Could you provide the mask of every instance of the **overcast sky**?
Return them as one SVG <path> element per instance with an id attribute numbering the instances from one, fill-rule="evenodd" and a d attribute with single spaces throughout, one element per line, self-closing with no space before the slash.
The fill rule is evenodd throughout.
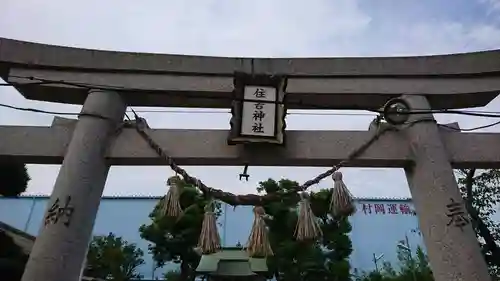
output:
<path id="1" fill-rule="evenodd" d="M 49 1 L 31 0 L 2 0 L 0 4 L 0 37 L 77 47 L 124 51 L 223 56 L 290 57 L 340 56 L 409 56 L 500 49 L 500 0 L 307 0 L 151 0 L 147 1 L 115 0 L 100 1 L 96 0 Z M 258 182 L 270 178 L 288 178 L 302 182 L 325 170 L 318 168 L 293 168 L 249 167 L 250 182 L 240 182 L 238 176 L 243 167 L 187 167 L 188 171 L 209 185 L 237 193 L 253 193 Z M 163 195 L 166 190 L 164 182 L 171 173 L 169 167 L 111 167 L 104 195 Z M 345 182 L 356 197 L 409 197 L 409 192 L 403 171 L 398 169 L 352 169 L 343 169 Z M 332 115 L 307 115 L 291 114 L 287 120 L 288 129 L 317 130 L 366 130 L 372 117 L 361 111 L 342 112 L 366 115 L 358 116 Z M 153 128 L 229 128 L 229 115 L 225 113 L 195 113 L 189 109 L 187 113 L 142 113 Z M 60 166 L 30 165 L 29 172 L 32 178 L 27 193 L 50 194 Z M 60 105 L 26 100 L 12 88 L 0 87 L 0 103 L 57 111 L 79 111 L 80 106 Z M 0 125 L 49 125 L 54 116 L 22 112 L 0 108 Z M 440 115 L 436 118 L 441 122 L 458 121 L 463 129 L 493 122 L 487 118 Z M 500 100 L 498 98 L 483 110 L 500 111 Z M 333 182 L 329 178 L 314 188 L 331 187 Z M 488 131 L 499 131 L 495 128 Z"/>

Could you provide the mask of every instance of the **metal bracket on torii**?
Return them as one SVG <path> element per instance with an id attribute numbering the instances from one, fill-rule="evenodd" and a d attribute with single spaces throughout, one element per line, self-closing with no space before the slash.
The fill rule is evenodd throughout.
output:
<path id="1" fill-rule="evenodd" d="M 248 183 L 249 177 L 250 175 L 247 173 L 249 164 L 245 164 L 244 168 L 242 173 L 239 174 L 239 180 L 242 181 L 243 177 Z"/>

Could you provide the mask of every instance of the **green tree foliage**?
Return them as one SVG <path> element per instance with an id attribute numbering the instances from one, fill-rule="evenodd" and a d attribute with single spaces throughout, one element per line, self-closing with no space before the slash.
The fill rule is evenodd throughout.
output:
<path id="1" fill-rule="evenodd" d="M 497 207 L 500 202 L 500 170 L 491 169 L 487 170 L 476 171 L 476 169 L 457 170 L 457 176 L 460 190 L 464 199 L 466 208 L 469 214 L 471 223 L 475 231 L 485 259 L 489 267 L 490 273 L 493 277 L 500 278 L 500 249 L 498 245 L 498 240 L 500 237 L 500 223 L 493 220 L 492 217 L 496 212 Z M 371 272 L 363 277 L 369 279 L 359 279 L 365 281 L 392 280 L 394 279 L 377 279 L 382 277 L 375 272 Z M 413 280 L 411 279 L 401 279 L 404 280 Z"/>
<path id="2" fill-rule="evenodd" d="M 30 180 L 29 175 L 27 171 L 26 165 L 10 157 L 2 157 L 0 160 L 0 195 L 7 197 L 14 197 L 18 196 L 25 191 L 27 187 Z"/>
<path id="3" fill-rule="evenodd" d="M 171 271 L 167 271 L 164 275 L 164 280 L 169 281 L 181 281 L 181 275 L 180 271 L 176 270 L 169 270 Z"/>
<path id="4" fill-rule="evenodd" d="M 30 179 L 25 165 L 10 157 L 2 157 L 0 160 L 0 196 L 10 197 L 14 197 L 18 196 L 27 189 L 27 186 Z M 10 280 L 20 280 L 27 260 L 28 256 L 22 252 L 21 248 L 15 244 L 12 238 L 4 232 L 0 230 L 0 277 Z"/>
<path id="5" fill-rule="evenodd" d="M 458 171 L 458 180 L 460 189 L 475 232 L 482 249 L 483 254 L 488 265 L 491 275 L 500 278 L 500 249 L 497 243 L 500 236 L 500 223 L 492 220 L 492 215 L 496 214 L 496 209 L 500 201 L 500 170 L 489 170 L 477 171 L 473 169 Z"/>
<path id="6" fill-rule="evenodd" d="M 278 280 L 330 280 L 345 281 L 350 280 L 350 267 L 348 259 L 352 251 L 352 244 L 347 234 L 352 230 L 347 218 L 333 218 L 328 214 L 331 192 L 326 190 L 311 194 L 312 209 L 320 221 L 324 235 L 321 241 L 298 242 L 294 238 L 295 227 L 297 220 L 297 194 L 285 195 L 286 191 L 291 190 L 298 183 L 288 180 L 282 180 L 278 182 L 271 180 L 260 183 L 259 192 L 283 194 L 281 200 L 264 206 L 271 219 L 266 220 L 270 233 L 270 238 L 275 255 L 267 260 L 272 274 Z M 199 262 L 200 256 L 193 250 L 196 246 L 200 232 L 204 213 L 203 209 L 208 201 L 203 196 L 197 189 L 189 185 L 184 184 L 181 191 L 180 202 L 184 212 L 180 218 L 170 218 L 159 215 L 159 204 L 150 215 L 151 223 L 140 227 L 141 237 L 151 242 L 150 248 L 158 267 L 163 266 L 167 261 L 181 264 L 179 272 L 168 272 L 165 277 L 171 280 L 194 280 L 195 276 L 194 271 Z M 220 208 L 216 214 L 220 215 Z"/>
<path id="7" fill-rule="evenodd" d="M 181 189 L 180 196 L 180 203 L 184 213 L 178 218 L 167 217 L 159 214 L 161 200 L 150 215 L 151 223 L 148 225 L 142 225 L 139 230 L 142 238 L 150 242 L 149 248 L 158 267 L 162 267 L 166 262 L 172 262 L 180 265 L 180 280 L 194 280 L 195 276 L 195 270 L 200 260 L 200 256 L 195 250 L 201 230 L 204 214 L 204 208 L 208 201 L 196 188 L 183 182 Z M 217 204 L 216 216 L 220 216 L 220 204 Z"/>
<path id="8" fill-rule="evenodd" d="M 365 272 L 355 277 L 355 281 L 434 281 L 433 276 L 430 268 L 428 259 L 422 248 L 418 247 L 415 253 L 410 254 L 409 252 L 403 249 L 397 249 L 397 255 L 399 263 L 396 269 L 391 264 L 387 262 L 382 265 L 382 269 L 379 271 Z"/>
<path id="9" fill-rule="evenodd" d="M 276 256 L 268 258 L 268 264 L 271 275 L 279 281 L 294 280 L 330 280 L 345 281 L 350 280 L 350 265 L 348 259 L 352 251 L 352 245 L 348 234 L 351 230 L 351 226 L 347 218 L 332 218 L 329 214 L 329 202 L 332 192 L 328 190 L 322 190 L 316 193 L 310 193 L 310 197 L 312 209 L 320 222 L 323 233 L 323 238 L 319 241 L 298 242 L 293 238 L 297 220 L 297 204 L 298 198 L 296 193 L 287 193 L 295 188 L 299 183 L 284 179 L 277 181 L 270 179 L 259 184 L 258 192 L 281 194 L 281 201 L 270 203 L 264 206 L 266 211 L 270 218 L 266 220 L 269 229 L 270 241 Z"/>
<path id="10" fill-rule="evenodd" d="M 105 279 L 112 278 L 112 280 L 123 281 L 141 279 L 142 277 L 137 270 L 140 265 L 144 264 L 143 256 L 143 252 L 139 249 L 133 243 L 129 243 L 121 238 L 116 236 L 112 233 L 110 233 L 106 236 L 95 236 L 90 244 L 87 256 L 87 265 L 84 274 L 84 276 Z"/>

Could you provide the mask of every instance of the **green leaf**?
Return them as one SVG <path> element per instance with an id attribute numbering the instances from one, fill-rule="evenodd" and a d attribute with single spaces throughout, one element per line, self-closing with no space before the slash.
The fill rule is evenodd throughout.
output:
<path id="1" fill-rule="evenodd" d="M 149 224 L 140 226 L 139 230 L 141 237 L 149 242 L 149 250 L 152 254 L 157 266 L 160 267 L 169 262 L 179 263 L 181 267 L 180 271 L 178 272 L 180 280 L 193 280 L 195 273 L 194 271 L 199 262 L 200 257 L 194 250 L 197 244 L 200 233 L 204 215 L 204 207 L 209 201 L 194 187 L 182 182 L 180 198 L 180 202 L 183 212 L 181 216 L 177 218 L 164 217 L 159 215 L 159 203 L 149 215 L 151 220 Z M 221 214 L 220 203 L 216 203 L 216 217 Z M 176 280 L 177 273 L 173 273 L 169 275 L 169 280 Z"/>
<path id="2" fill-rule="evenodd" d="M 135 244 L 129 243 L 121 238 L 116 236 L 112 233 L 110 233 L 106 236 L 95 236 L 89 246 L 89 250 L 87 256 L 87 265 L 85 271 L 85 276 L 106 279 L 111 276 L 114 280 L 125 281 L 143 278 L 142 275 L 138 273 L 138 267 L 144 264 L 142 249 L 137 248 Z"/>

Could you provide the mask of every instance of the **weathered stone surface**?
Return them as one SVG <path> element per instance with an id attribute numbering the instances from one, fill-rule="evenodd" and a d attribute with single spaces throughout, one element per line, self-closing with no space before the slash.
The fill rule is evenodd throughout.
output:
<path id="1" fill-rule="evenodd" d="M 103 71 L 133 71 L 190 74 L 204 74 L 232 76 L 235 71 L 248 72 L 302 76 L 359 76 L 360 78 L 368 76 L 421 76 L 442 75 L 493 74 L 500 71 L 500 50 L 447 55 L 404 57 L 314 58 L 235 58 L 141 53 L 94 50 L 50 45 L 0 38 L 0 62 L 5 62 L 19 64 L 29 64 L 42 67 L 73 69 L 78 68 Z"/>
<path id="2" fill-rule="evenodd" d="M 414 205 L 418 216 L 420 229 L 423 235 L 431 267 L 436 281 L 486 281 L 491 279 L 474 232 L 470 223 L 456 180 L 437 126 L 431 122 L 419 122 L 406 129 L 403 133 L 407 136 L 414 158 L 414 164 L 406 168 L 406 172 Z M 412 108 L 418 108 L 425 109 L 429 107 L 427 99 L 422 96 L 406 96 L 405 98 Z M 414 122 L 419 120 L 432 118 L 431 114 L 412 115 L 409 121 Z M 449 206 L 452 202 L 456 202 L 457 206 Z"/>
<path id="3" fill-rule="evenodd" d="M 237 166 L 248 161 L 254 166 L 320 166 L 329 167 L 346 158 L 349 153 L 359 147 L 372 136 L 372 132 L 354 131 L 287 131 L 287 147 L 256 148 L 251 150 L 244 150 L 237 146 L 227 146 L 226 141 L 228 130 L 198 130 L 154 129 L 149 131 L 154 140 L 172 156 L 179 165 L 222 166 Z M 0 145 L 0 155 L 13 155 L 28 163 L 49 164 L 61 164 L 69 143 L 76 122 L 72 120 L 57 118 L 52 127 L 21 126 L 0 126 L 0 134 L 2 138 Z M 479 168 L 500 168 L 500 135 L 489 133 L 461 133 L 442 128 L 440 134 L 449 158 L 454 168 L 474 167 Z M 353 167 L 392 167 L 403 168 L 412 162 L 412 153 L 406 139 L 394 132 L 388 132 L 377 141 L 362 155 L 347 165 Z M 115 165 L 165 165 L 164 161 L 153 151 L 134 129 L 126 128 L 117 137 L 110 146 L 107 156 L 108 163 Z"/>
<path id="4" fill-rule="evenodd" d="M 74 130 L 70 141 L 50 199 L 45 213 L 44 220 L 53 212 L 53 220 L 47 224 L 43 224 L 31 252 L 22 280 L 27 281 L 47 281 L 60 280 L 75 281 L 79 280 L 81 269 L 91 235 L 98 208 L 110 166 L 105 159 L 108 147 L 115 134 L 117 126 L 122 121 L 126 107 L 118 94 L 113 92 L 91 91 L 81 113 L 98 114 L 106 119 L 87 116 L 81 116 Z M 43 147 L 58 139 L 54 136 L 47 142 L 40 142 L 36 139 L 31 139 L 32 146 Z M 69 196 L 71 200 L 67 206 L 65 205 Z M 54 206 L 59 208 L 50 210 Z"/>
<path id="5" fill-rule="evenodd" d="M 229 108 L 232 97 L 232 81 L 235 71 L 251 74 L 282 75 L 288 77 L 287 96 L 287 108 L 338 109 L 372 109 L 380 107 L 388 100 L 401 94 L 427 94 L 432 108 L 460 108 L 484 106 L 500 93 L 500 51 L 434 56 L 370 58 L 235 58 L 136 53 L 90 50 L 40 44 L 0 38 L 0 77 L 14 85 L 27 99 L 66 103 L 83 104 L 88 88 L 65 84 L 46 84 L 33 87 L 24 84 L 37 81 L 26 79 L 31 77 L 57 81 L 62 81 L 125 90 L 122 95 L 129 106 L 168 106 Z"/>

